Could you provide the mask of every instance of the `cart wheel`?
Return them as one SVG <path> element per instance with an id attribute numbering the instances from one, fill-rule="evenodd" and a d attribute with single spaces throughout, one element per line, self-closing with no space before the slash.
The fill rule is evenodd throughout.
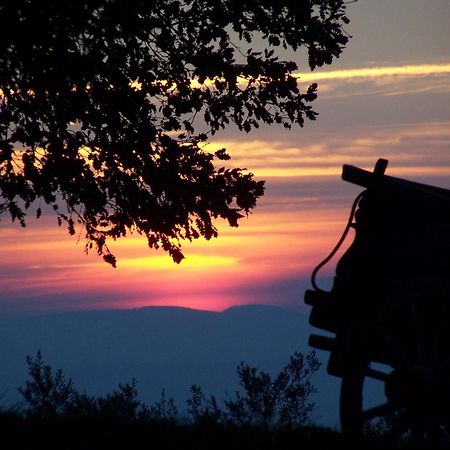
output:
<path id="1" fill-rule="evenodd" d="M 361 336 L 351 336 L 350 342 L 356 343 L 357 349 L 353 351 L 342 378 L 340 401 L 340 418 L 343 432 L 354 435 L 361 435 L 368 430 L 381 429 L 385 436 L 399 442 L 410 441 L 417 443 L 424 441 L 440 442 L 444 440 L 449 444 L 450 418 L 450 323 L 448 301 L 418 299 L 406 305 L 400 304 L 385 310 L 382 315 L 369 326 L 368 338 L 361 344 Z M 364 407 L 364 384 L 367 379 L 375 380 L 384 386 L 384 397 L 378 405 L 368 408 Z M 373 367 L 376 362 L 383 362 L 383 370 Z M 384 357 L 376 359 L 375 355 Z"/>

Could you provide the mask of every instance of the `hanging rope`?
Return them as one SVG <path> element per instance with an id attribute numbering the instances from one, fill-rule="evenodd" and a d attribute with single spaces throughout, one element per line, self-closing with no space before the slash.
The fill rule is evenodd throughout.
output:
<path id="1" fill-rule="evenodd" d="M 327 257 L 318 264 L 313 271 L 311 277 L 311 284 L 315 290 L 323 292 L 322 288 L 319 288 L 316 282 L 316 278 L 317 274 L 321 268 L 327 264 L 333 257 L 339 249 L 345 240 L 353 222 L 353 218 L 359 201 L 362 197 L 366 191 L 363 191 L 356 197 L 351 208 L 349 217 L 346 226 L 342 235 L 336 245 Z"/>

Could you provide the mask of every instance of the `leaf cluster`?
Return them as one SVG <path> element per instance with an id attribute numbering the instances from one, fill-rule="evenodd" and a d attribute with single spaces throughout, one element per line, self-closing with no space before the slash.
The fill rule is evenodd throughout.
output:
<path id="1" fill-rule="evenodd" d="M 78 225 L 86 237 L 86 251 L 93 248 L 111 265 L 117 262 L 106 244 L 133 231 L 146 236 L 149 246 L 166 250 L 176 262 L 182 261 L 181 241 L 218 236 L 214 220 L 220 217 L 233 226 L 254 207 L 264 188 L 262 181 L 257 181 L 244 169 L 223 164 L 230 158 L 225 149 L 209 153 L 203 146 L 208 137 L 231 124 L 247 132 L 262 124 L 303 125 L 305 118 L 315 119 L 316 115 L 310 104 L 316 97 L 316 84 L 301 92 L 292 73 L 297 67 L 295 63 L 278 59 L 278 50 L 306 48 L 310 69 L 330 63 L 341 53 L 349 37 L 342 28 L 348 21 L 343 0 L 262 0 L 255 2 L 231 0 L 140 0 L 46 1 L 19 0 L 0 4 L 0 194 L 0 213 L 7 212 L 25 227 L 27 210 L 38 203 L 37 216 L 42 214 L 41 204 L 51 205 L 61 224 L 65 224 L 72 235 Z"/>

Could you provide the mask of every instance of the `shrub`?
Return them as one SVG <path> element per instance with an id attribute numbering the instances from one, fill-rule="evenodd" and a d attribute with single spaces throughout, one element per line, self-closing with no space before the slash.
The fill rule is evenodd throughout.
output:
<path id="1" fill-rule="evenodd" d="M 274 379 L 269 373 L 241 363 L 236 369 L 243 392 L 236 392 L 234 400 L 225 401 L 228 417 L 239 424 L 261 425 L 266 427 L 272 425 L 280 427 L 287 427 L 305 423 L 313 409 L 315 404 L 309 401 L 309 396 L 317 391 L 311 380 L 311 376 L 319 369 L 321 364 L 313 350 L 305 356 L 297 351 L 290 357 L 290 361 Z"/>
<path id="2" fill-rule="evenodd" d="M 39 350 L 36 357 L 32 358 L 29 354 L 26 359 L 31 380 L 26 382 L 25 387 L 18 389 L 24 398 L 28 406 L 27 412 L 33 416 L 38 416 L 46 419 L 55 417 L 64 413 L 76 394 L 71 379 L 66 379 L 60 368 L 54 375 L 50 366 L 45 364 L 41 353 Z"/>
<path id="3" fill-rule="evenodd" d="M 254 425 L 266 427 L 272 426 L 279 427 L 290 427 L 303 424 L 307 421 L 315 405 L 309 399 L 310 395 L 317 391 L 311 380 L 312 375 L 320 368 L 321 364 L 313 350 L 305 355 L 296 351 L 290 358 L 289 362 L 274 379 L 269 373 L 250 366 L 243 362 L 237 367 L 237 373 L 242 391 L 236 391 L 234 399 L 225 401 L 225 410 L 220 409 L 214 396 L 206 397 L 199 386 L 193 385 L 190 391 L 192 396 L 187 400 L 189 414 L 195 422 L 229 422 L 238 425 Z"/>

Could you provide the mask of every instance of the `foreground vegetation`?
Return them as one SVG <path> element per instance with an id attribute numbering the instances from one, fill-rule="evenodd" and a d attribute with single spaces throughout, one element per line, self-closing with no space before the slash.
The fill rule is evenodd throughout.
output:
<path id="1" fill-rule="evenodd" d="M 6 444 L 1 447 L 10 450 L 95 450 L 112 449 L 205 450 L 315 450 L 342 449 L 380 450 L 409 449 L 409 446 L 396 446 L 376 437 L 351 438 L 331 429 L 312 425 L 301 425 L 283 428 L 273 427 L 263 427 L 259 425 L 239 425 L 231 423 L 221 423 L 207 422 L 201 423 L 153 419 L 148 421 L 125 421 L 96 417 L 63 417 L 48 419 L 25 417 L 17 412 L 5 411 L 0 414 L 0 425 L 1 441 Z"/>
<path id="2" fill-rule="evenodd" d="M 252 426 L 240 426 L 229 424 L 187 424 L 165 421 L 151 421 L 147 423 L 133 422 L 118 422 L 88 418 L 48 420 L 25 418 L 3 413 L 0 417 L 2 441 L 9 443 L 1 448 L 10 449 L 82 450 L 101 449 L 160 449 L 164 450 L 257 449 L 263 450 L 290 449 L 326 449 L 348 443 L 340 434 L 327 429 L 304 426 L 292 429 L 276 430 Z"/>
<path id="3" fill-rule="evenodd" d="M 44 361 L 40 351 L 36 356 L 27 358 L 30 379 L 19 389 L 25 404 L 14 408 L 4 408 L 0 410 L 0 447 L 10 450 L 46 449 L 71 450 L 126 449 L 197 450 L 221 449 L 226 450 L 253 449 L 257 450 L 308 449 L 318 450 L 336 448 L 381 449 L 398 448 L 384 440 L 379 432 L 357 439 L 344 436 L 336 431 L 312 425 L 309 418 L 315 404 L 309 398 L 316 390 L 310 378 L 320 368 L 320 363 L 313 351 L 307 354 L 296 353 L 290 357 L 289 363 L 274 378 L 268 373 L 241 363 L 236 370 L 241 388 L 221 406 L 213 395 L 206 396 L 198 385 L 192 386 L 186 409 L 181 415 L 172 398 L 167 399 L 163 390 L 160 400 L 148 405 L 139 400 L 136 381 L 119 385 L 117 389 L 104 397 L 90 396 L 75 389 L 72 380 L 66 377 L 61 370 L 54 371 Z"/>

